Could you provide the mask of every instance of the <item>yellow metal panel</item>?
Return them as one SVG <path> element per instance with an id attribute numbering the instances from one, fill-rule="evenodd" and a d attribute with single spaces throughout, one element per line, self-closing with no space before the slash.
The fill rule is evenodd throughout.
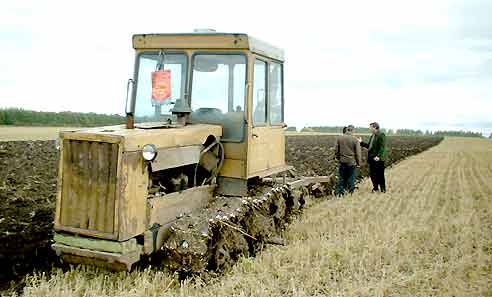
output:
<path id="1" fill-rule="evenodd" d="M 224 143 L 225 158 L 224 163 L 219 175 L 225 177 L 241 178 L 246 179 L 247 141 L 242 142 L 244 143 Z"/>
<path id="2" fill-rule="evenodd" d="M 270 126 L 270 134 L 271 140 L 268 145 L 270 147 L 268 148 L 270 156 L 268 164 L 268 168 L 273 168 L 285 165 L 285 137 L 283 127 L 279 126 Z"/>
<path id="3" fill-rule="evenodd" d="M 195 210 L 205 208 L 208 203 L 213 196 L 213 192 L 216 186 L 209 186 L 208 185 L 188 189 L 181 192 L 175 192 L 160 197 L 156 197 L 149 200 L 148 199 L 149 211 L 148 223 L 150 228 L 155 223 L 162 225 L 164 225 L 173 221 L 178 217 L 182 215 L 188 214 Z"/>
<path id="4" fill-rule="evenodd" d="M 166 129 L 162 128 L 150 129 L 126 129 L 123 125 L 114 126 L 91 128 L 74 132 L 63 132 L 64 139 L 72 139 L 97 141 L 113 143 L 117 143 L 124 140 L 124 152 L 141 150 L 145 144 L 154 144 L 158 148 L 166 148 L 203 144 L 208 136 L 211 135 L 218 137 L 222 136 L 222 127 L 218 125 L 196 124 L 177 128 Z"/>
<path id="5" fill-rule="evenodd" d="M 118 215 L 118 240 L 123 241 L 143 233 L 146 229 L 146 205 L 148 185 L 148 171 L 140 152 L 125 152 L 122 157 L 120 169 L 121 173 L 118 180 L 119 184 Z"/>
<path id="6" fill-rule="evenodd" d="M 219 176 L 236 178 L 240 178 L 244 179 L 247 177 L 245 176 L 246 170 L 246 161 L 242 160 L 229 159 L 225 159 L 224 162 L 223 166 L 221 169 Z"/>
<path id="7" fill-rule="evenodd" d="M 249 138 L 248 157 L 248 177 L 252 177 L 256 176 L 265 170 L 269 170 L 277 167 L 281 168 L 285 163 L 285 138 L 283 129 L 280 127 L 265 126 L 261 127 L 255 127 L 250 130 Z"/>
<path id="8" fill-rule="evenodd" d="M 248 143 L 245 142 L 241 143 L 223 143 L 225 154 L 225 158 L 227 159 L 246 160 L 247 148 L 247 144 Z"/>
<path id="9" fill-rule="evenodd" d="M 283 49 L 274 46 L 266 42 L 245 34 L 217 33 L 192 33 L 190 34 L 139 34 L 133 36 L 133 47 L 136 49 L 219 49 L 223 50 L 240 49 L 246 49 L 261 55 L 278 60 L 284 61 L 284 53 Z"/>
<path id="10" fill-rule="evenodd" d="M 181 128 L 167 129 L 138 129 L 128 130 L 121 132 L 125 137 L 125 146 L 124 144 L 125 151 L 134 151 L 141 150 L 145 144 L 154 144 L 158 149 L 194 145 L 199 144 L 203 144 L 209 135 L 213 135 L 217 137 L 222 136 L 222 126 L 212 125 L 196 124 L 198 125 L 188 125 Z"/>
<path id="11" fill-rule="evenodd" d="M 136 49 L 140 49 L 144 48 L 149 49 L 159 49 L 163 48 L 168 49 L 190 49 L 194 48 L 205 49 L 246 49 L 249 47 L 248 42 L 248 37 L 243 34 L 147 34 L 143 35 L 133 35 L 133 47 Z"/>
<path id="12" fill-rule="evenodd" d="M 200 154 L 202 147 L 201 143 L 200 145 L 185 146 L 173 148 L 158 149 L 156 158 L 150 163 L 153 172 L 166 169 L 179 167 L 181 166 L 198 163 L 200 159 Z"/>
<path id="13" fill-rule="evenodd" d="M 252 176 L 256 172 L 262 171 L 268 169 L 267 165 L 269 154 L 269 152 L 267 151 L 269 139 L 269 131 L 268 127 L 255 127 L 250 130 L 249 140 L 248 153 L 248 176 Z"/>

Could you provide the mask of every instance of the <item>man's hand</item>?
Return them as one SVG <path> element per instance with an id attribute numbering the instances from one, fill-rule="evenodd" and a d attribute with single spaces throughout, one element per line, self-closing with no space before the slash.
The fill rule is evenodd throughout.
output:
<path id="1" fill-rule="evenodd" d="M 375 162 L 376 161 L 379 161 L 380 160 L 378 156 L 374 157 Z"/>
<path id="2" fill-rule="evenodd" d="M 362 138 L 360 137 L 356 137 L 356 138 L 359 142 L 360 144 L 362 142 Z"/>

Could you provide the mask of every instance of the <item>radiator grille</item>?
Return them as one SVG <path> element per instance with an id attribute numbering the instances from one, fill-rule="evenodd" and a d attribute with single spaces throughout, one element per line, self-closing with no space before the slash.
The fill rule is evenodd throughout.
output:
<path id="1" fill-rule="evenodd" d="M 114 226 L 115 206 L 118 162 L 118 144 L 90 141 L 68 140 L 63 140 L 63 163 L 62 167 L 63 173 L 62 180 L 61 213 L 60 221 L 62 226 L 89 230 L 106 233 L 114 233 Z"/>

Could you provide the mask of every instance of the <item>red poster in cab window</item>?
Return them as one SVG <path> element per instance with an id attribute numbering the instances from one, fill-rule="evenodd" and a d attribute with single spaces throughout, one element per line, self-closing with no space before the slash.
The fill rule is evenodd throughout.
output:
<path id="1" fill-rule="evenodd" d="M 163 101 L 171 97 L 171 70 L 160 70 L 151 73 L 152 85 L 152 99 L 158 101 Z"/>

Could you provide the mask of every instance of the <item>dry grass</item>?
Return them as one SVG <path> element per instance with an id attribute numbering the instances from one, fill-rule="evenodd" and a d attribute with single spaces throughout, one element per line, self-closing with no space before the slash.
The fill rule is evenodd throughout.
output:
<path id="1" fill-rule="evenodd" d="M 0 141 L 30 140 L 53 140 L 57 138 L 60 131 L 67 130 L 73 130 L 82 129 L 79 127 L 75 128 L 71 127 L 30 127 L 8 126 L 0 126 Z"/>
<path id="2" fill-rule="evenodd" d="M 284 296 L 492 296 L 492 140 L 448 138 L 435 148 L 407 160 L 387 171 L 389 192 L 385 194 L 370 194 L 370 184 L 364 183 L 358 193 L 344 199 L 324 201 L 305 211 L 303 218 L 292 225 L 286 235 L 290 242 L 286 247 L 270 247 L 254 259 L 244 259 L 228 274 L 205 286 L 200 280 L 191 280 L 178 287 L 174 276 L 150 270 L 132 273 L 112 274 L 80 269 L 65 273 L 58 270 L 50 277 L 39 275 L 30 276 L 24 296 Z"/>

